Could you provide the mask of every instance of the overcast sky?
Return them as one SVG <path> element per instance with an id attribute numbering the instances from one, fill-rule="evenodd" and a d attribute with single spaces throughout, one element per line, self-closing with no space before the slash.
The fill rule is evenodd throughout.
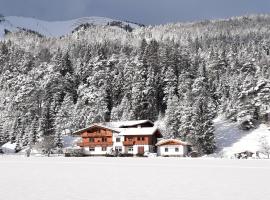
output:
<path id="1" fill-rule="evenodd" d="M 189 21 L 218 18 L 224 18 L 232 16 L 236 16 L 249 14 L 266 13 L 270 13 L 270 0 L 0 0 L 0 13 L 7 15 L 11 15 L 33 17 L 46 20 L 64 20 L 77 18 L 87 16 L 100 16 L 123 20 L 127 20 L 147 24 L 163 24 L 168 22 Z"/>

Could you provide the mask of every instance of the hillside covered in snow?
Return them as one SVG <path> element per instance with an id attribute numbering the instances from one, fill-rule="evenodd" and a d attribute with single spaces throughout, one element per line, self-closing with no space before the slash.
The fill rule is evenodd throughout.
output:
<path id="1" fill-rule="evenodd" d="M 220 117 L 214 120 L 215 128 L 215 139 L 217 148 L 215 153 L 219 156 L 217 157 L 233 158 L 236 153 L 247 151 L 253 152 L 254 156 L 257 151 L 261 152 L 264 151 L 262 142 L 268 143 L 269 152 L 270 154 L 270 127 L 265 124 L 260 124 L 256 129 L 252 129 L 248 131 L 241 130 L 238 123 L 232 122 Z M 265 157 L 268 155 L 261 155 L 261 157 Z"/>
<path id="2" fill-rule="evenodd" d="M 30 31 L 17 31 L 7 34 L 0 42 L 0 145 L 7 142 L 15 143 L 18 149 L 38 142 L 39 137 L 54 141 L 55 147 L 62 147 L 61 134 L 63 130 L 74 131 L 88 126 L 92 123 L 148 119 L 154 121 L 164 121 L 163 129 L 165 137 L 180 138 L 193 144 L 194 149 L 201 154 L 211 154 L 222 148 L 226 153 L 231 146 L 228 141 L 243 141 L 239 146 L 253 148 L 252 145 L 246 145 L 256 131 L 267 130 L 262 124 L 268 124 L 270 117 L 270 15 L 256 15 L 231 18 L 232 19 L 160 25 L 136 28 L 132 31 L 119 27 L 119 23 L 113 22 L 108 26 L 109 19 L 99 18 L 88 18 L 81 23 L 76 21 L 62 22 L 43 22 L 38 20 L 12 17 L 1 20 L 2 29 L 20 26 L 31 29 L 47 36 L 65 36 L 59 37 L 44 37 Z M 214 119 L 222 115 L 226 120 L 217 124 Z M 97 26 L 90 23 L 103 24 Z M 220 140 L 223 136 L 227 140 Z"/>
<path id="3" fill-rule="evenodd" d="M 0 38 L 4 37 L 5 33 L 9 32 L 26 31 L 32 31 L 47 37 L 58 37 L 66 35 L 70 33 L 75 30 L 79 27 L 84 25 L 103 26 L 109 25 L 113 26 L 117 26 L 126 29 L 131 30 L 140 27 L 141 25 L 111 19 L 103 17 L 88 17 L 82 18 L 66 21 L 45 21 L 37 19 L 24 17 L 11 16 L 5 17 L 4 16 L 0 18 Z"/>

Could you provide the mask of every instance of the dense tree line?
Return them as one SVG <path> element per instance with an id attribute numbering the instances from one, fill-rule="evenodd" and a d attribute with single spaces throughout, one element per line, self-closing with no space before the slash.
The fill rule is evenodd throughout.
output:
<path id="1" fill-rule="evenodd" d="M 270 93 L 269 70 L 270 38 L 270 17 L 264 15 L 235 18 L 221 21 L 207 21 L 185 24 L 172 24 L 150 27 L 142 27 L 129 32 L 117 27 L 103 26 L 91 26 L 78 29 L 71 34 L 60 38 L 45 38 L 31 32 L 9 33 L 0 44 L 0 144 L 9 141 L 16 143 L 18 150 L 24 146 L 33 145 L 41 138 L 51 137 L 55 147 L 61 148 L 61 132 L 65 130 L 75 130 L 86 126 L 94 122 L 118 120 L 148 119 L 165 123 L 167 127 L 163 130 L 167 137 L 178 137 L 191 142 L 199 152 L 208 154 L 213 152 L 215 148 L 213 119 L 221 114 L 231 120 L 239 122 L 240 128 L 247 129 L 253 128 L 261 122 L 268 121 Z"/>

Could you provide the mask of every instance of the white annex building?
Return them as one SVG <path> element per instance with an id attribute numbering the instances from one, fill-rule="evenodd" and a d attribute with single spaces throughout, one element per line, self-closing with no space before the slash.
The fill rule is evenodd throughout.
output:
<path id="1" fill-rule="evenodd" d="M 160 156 L 177 156 L 182 157 L 187 156 L 188 152 L 188 147 L 190 146 L 189 144 L 178 139 L 162 139 L 156 144 L 157 148 L 157 155 Z"/>

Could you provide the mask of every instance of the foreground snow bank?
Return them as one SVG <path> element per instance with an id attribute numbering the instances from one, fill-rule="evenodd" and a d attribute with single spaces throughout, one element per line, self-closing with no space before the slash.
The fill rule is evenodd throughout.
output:
<path id="1" fill-rule="evenodd" d="M 215 126 L 215 134 L 216 144 L 218 149 L 217 150 L 219 156 L 229 158 L 233 157 L 234 154 L 237 153 L 245 151 L 250 151 L 255 153 L 256 151 L 260 151 L 261 147 L 260 141 L 262 137 L 265 137 L 269 144 L 270 144 L 270 133 L 269 128 L 266 124 L 261 124 L 258 128 L 253 130 L 247 131 L 240 130 L 237 123 L 232 123 L 221 118 L 217 118 L 214 122 Z"/>
<path id="2" fill-rule="evenodd" d="M 90 199 L 99 200 L 136 200 L 140 199 L 151 200 L 167 199 L 174 200 L 178 199 L 191 200 L 225 200 L 229 199 L 240 200 L 269 199 L 270 193 L 268 186 L 270 174 L 270 160 L 243 160 L 209 159 L 151 158 L 107 158 L 99 157 L 73 158 L 57 157 L 51 158 L 7 156 L 0 156 L 0 182 L 1 188 L 0 192 L 2 200 L 50 200 L 54 199 L 61 200 L 86 200 Z"/>

